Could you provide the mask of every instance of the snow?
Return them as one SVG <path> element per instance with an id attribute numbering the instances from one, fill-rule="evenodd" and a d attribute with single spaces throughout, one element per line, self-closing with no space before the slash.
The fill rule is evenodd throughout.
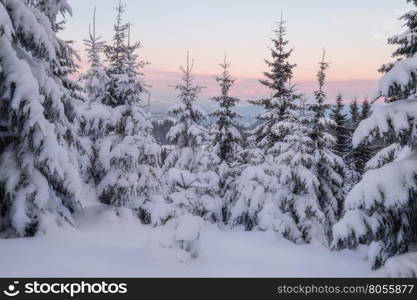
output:
<path id="1" fill-rule="evenodd" d="M 367 119 L 360 123 L 353 137 L 353 145 L 356 147 L 370 135 L 375 132 L 377 136 L 382 137 L 392 131 L 397 136 L 413 127 L 417 114 L 417 98 L 409 98 L 411 99 L 397 101 L 386 105 L 382 105 L 378 107 L 375 107 L 373 114 Z"/>
<path id="2" fill-rule="evenodd" d="M 356 185 L 346 199 L 345 204 L 346 209 L 354 209 L 358 207 L 362 207 L 367 210 L 370 210 L 377 202 L 387 208 L 394 209 L 400 206 L 407 205 L 410 197 L 410 190 L 417 190 L 415 179 L 417 172 L 417 153 L 413 153 L 400 161 L 393 162 L 377 170 L 371 170 L 366 173 L 360 183 Z"/>
<path id="3" fill-rule="evenodd" d="M 1 240 L 0 277 L 148 277 L 252 277 L 362 277 L 375 276 L 370 271 L 370 266 L 365 262 L 363 249 L 354 252 L 346 250 L 339 252 L 332 252 L 318 243 L 307 245 L 296 245 L 280 237 L 271 231 L 265 232 L 248 232 L 221 230 L 215 225 L 205 225 L 201 227 L 200 235 L 201 251 L 197 258 L 182 262 L 176 251 L 160 244 L 160 228 L 141 225 L 135 216 L 127 209 L 112 210 L 104 206 L 84 208 L 82 213 L 74 214 L 79 229 L 67 227 L 31 238 Z M 181 226 L 193 223 L 193 229 L 200 226 L 200 220 L 186 217 Z M 196 230 L 190 230 L 184 238 L 195 237 Z"/>
<path id="4" fill-rule="evenodd" d="M 388 95 L 393 85 L 406 86 L 415 79 L 412 77 L 416 75 L 417 63 L 417 54 L 414 54 L 412 57 L 401 60 L 395 63 L 393 68 L 388 72 L 380 79 L 379 84 L 378 93 L 381 95 Z"/>
<path id="5" fill-rule="evenodd" d="M 383 277 L 396 277 L 413 278 L 417 277 L 417 253 L 407 253 L 402 255 L 401 255 L 388 259 L 384 267 L 377 271 L 377 275 Z"/>

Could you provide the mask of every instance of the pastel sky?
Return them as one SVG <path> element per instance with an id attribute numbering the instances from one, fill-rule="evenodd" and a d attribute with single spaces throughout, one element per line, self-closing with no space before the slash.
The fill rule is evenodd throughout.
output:
<path id="1" fill-rule="evenodd" d="M 225 49 L 232 64 L 231 70 L 238 81 L 233 93 L 244 98 L 260 97 L 268 92 L 257 82 L 265 68 L 263 59 L 269 57 L 270 38 L 276 21 L 278 21 L 282 10 L 288 27 L 288 38 L 294 51 L 290 61 L 298 65 L 295 71 L 295 79 L 301 91 L 309 94 L 314 87 L 315 76 L 323 47 L 326 48 L 328 61 L 332 62 L 328 75 L 328 90 L 329 98 L 334 97 L 340 90 L 348 99 L 357 96 L 361 98 L 372 94 L 380 75 L 377 71 L 380 65 L 389 61 L 393 48 L 386 45 L 386 39 L 393 34 L 401 32 L 401 23 L 396 19 L 411 7 L 403 0 L 352 0 L 348 1 L 332 0 L 161 0 L 144 1 L 138 0 L 123 0 L 128 5 L 124 20 L 133 23 L 132 34 L 133 39 L 141 41 L 144 47 L 139 51 L 142 58 L 152 63 L 145 70 L 147 80 L 152 86 L 153 97 L 160 102 L 172 103 L 176 99 L 167 86 L 175 84 L 179 77 L 178 67 L 184 63 L 187 49 L 195 60 L 195 71 L 199 82 L 208 87 L 202 97 L 206 100 L 217 91 L 213 77 L 219 70 L 218 63 L 222 60 Z M 97 6 L 97 33 L 109 42 L 112 37 L 112 28 L 115 17 L 114 7 L 119 0 L 70 0 L 74 16 L 67 22 L 67 29 L 60 35 L 64 38 L 76 41 L 76 46 L 85 62 L 81 41 L 88 33 L 88 27 L 92 17 L 93 8 Z"/>

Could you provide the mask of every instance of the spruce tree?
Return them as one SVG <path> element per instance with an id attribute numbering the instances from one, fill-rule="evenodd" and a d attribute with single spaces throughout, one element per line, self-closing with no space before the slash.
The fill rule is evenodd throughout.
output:
<path id="1" fill-rule="evenodd" d="M 360 114 L 359 105 L 356 97 L 351 103 L 350 106 L 351 125 L 351 129 L 353 129 L 354 130 L 357 126 L 360 120 Z"/>
<path id="2" fill-rule="evenodd" d="M 329 63 L 325 62 L 325 54 L 323 51 L 323 58 L 319 65 L 320 67 L 317 76 L 319 86 L 318 90 L 314 91 L 315 101 L 310 108 L 313 113 L 311 135 L 311 139 L 314 144 L 314 160 L 313 167 L 316 173 L 317 178 L 319 182 L 318 195 L 318 199 L 320 207 L 326 218 L 325 231 L 330 240 L 331 229 L 334 224 L 339 218 L 342 206 L 342 202 L 344 198 L 344 177 L 345 165 L 343 159 L 334 153 L 333 150 L 336 140 L 329 129 L 336 125 L 327 114 L 329 107 L 324 89 L 326 77 L 326 71 L 329 67 Z"/>
<path id="3" fill-rule="evenodd" d="M 105 86 L 108 81 L 108 77 L 104 69 L 104 67 L 100 57 L 100 55 L 104 53 L 105 46 L 105 42 L 101 38 L 96 35 L 96 8 L 94 8 L 93 22 L 89 27 L 89 38 L 84 40 L 84 46 L 85 44 L 88 60 L 90 66 L 89 70 L 84 74 L 82 74 L 80 79 L 84 82 L 84 87 L 88 96 L 88 102 L 102 102 L 106 92 Z"/>
<path id="4" fill-rule="evenodd" d="M 379 146 L 380 144 L 389 145 L 377 153 L 375 157 L 368 162 L 368 169 L 362 179 L 351 191 L 345 201 L 345 214 L 343 218 L 334 228 L 334 240 L 333 245 L 335 249 L 354 248 L 361 244 L 370 245 L 368 256 L 374 269 L 380 268 L 390 257 L 409 252 L 417 240 L 417 208 L 416 204 L 417 188 L 417 176 L 416 139 L 415 129 L 417 117 L 415 111 L 417 101 L 415 93 L 415 66 L 417 62 L 417 57 L 412 53 L 416 50 L 415 35 L 415 12 L 411 11 L 402 18 L 406 21 L 407 29 L 405 33 L 391 39 L 390 43 L 398 44 L 399 48 L 394 54 L 399 60 L 385 69 L 386 73 L 380 81 L 379 90 L 391 103 L 374 109 L 371 116 L 361 122 L 353 137 L 353 144 L 356 149 L 368 144 Z M 399 275 L 407 265 L 396 265 Z"/>
<path id="5" fill-rule="evenodd" d="M 291 82 L 295 65 L 288 63 L 292 50 L 286 49 L 289 42 L 286 38 L 286 31 L 285 22 L 282 17 L 275 31 L 275 35 L 272 39 L 273 45 L 271 52 L 272 60 L 265 60 L 269 70 L 264 73 L 266 79 L 259 81 L 270 90 L 272 97 L 255 101 L 249 101 L 253 104 L 264 107 L 264 112 L 256 116 L 260 124 L 252 131 L 248 141 L 251 146 L 242 155 L 251 163 L 243 165 L 241 174 L 235 181 L 230 190 L 230 197 L 227 201 L 231 202 L 230 215 L 230 225 L 241 225 L 250 230 L 257 227 L 264 230 L 272 228 L 272 222 L 279 210 L 274 195 L 277 191 L 279 174 L 276 166 L 281 144 L 287 134 L 292 135 L 290 126 L 285 126 L 288 121 L 288 111 L 295 108 L 295 100 L 300 97 L 295 94 L 294 87 Z M 260 213 L 264 216 L 260 219 Z"/>
<path id="6" fill-rule="evenodd" d="M 213 129 L 214 131 L 214 150 L 215 152 L 222 162 L 226 162 L 230 166 L 237 162 L 236 156 L 241 151 L 242 137 L 237 127 L 235 119 L 240 116 L 232 110 L 240 100 L 229 95 L 231 89 L 235 81 L 232 77 L 229 71 L 230 63 L 227 62 L 226 56 L 225 55 L 224 62 L 219 65 L 223 70 L 222 75 L 215 78 L 221 89 L 221 95 L 211 99 L 219 104 L 219 108 L 210 115 L 217 118 L 216 123 Z"/>
<path id="7" fill-rule="evenodd" d="M 221 90 L 221 94 L 211 99 L 219 105 L 219 108 L 209 115 L 216 117 L 216 123 L 212 127 L 212 131 L 214 146 L 214 152 L 220 160 L 217 172 L 220 178 L 219 187 L 220 185 L 220 195 L 224 200 L 222 213 L 223 221 L 227 221 L 229 215 L 230 205 L 230 200 L 228 194 L 230 190 L 232 182 L 240 172 L 238 167 L 239 161 L 239 156 L 242 151 L 242 136 L 237 126 L 235 119 L 240 116 L 232 110 L 240 100 L 238 98 L 230 96 L 230 90 L 236 80 L 232 77 L 229 71 L 230 64 L 225 55 L 224 62 L 220 64 L 222 71 L 222 75 L 215 78 L 219 85 Z"/>
<path id="8" fill-rule="evenodd" d="M 267 153 L 277 142 L 281 141 L 287 132 L 279 132 L 275 129 L 277 123 L 284 120 L 286 114 L 286 110 L 291 108 L 294 97 L 294 87 L 290 84 L 293 77 L 293 70 L 296 65 L 288 63 L 293 50 L 287 50 L 286 48 L 289 42 L 286 38 L 286 31 L 285 22 L 282 17 L 278 25 L 278 29 L 274 31 L 275 36 L 272 40 L 274 46 L 271 51 L 272 60 L 265 60 L 266 63 L 270 70 L 264 73 L 266 79 L 260 81 L 262 85 L 268 88 L 272 97 L 255 101 L 251 101 L 254 105 L 262 106 L 266 111 L 257 116 L 258 120 L 262 123 L 254 131 L 256 144 Z"/>
<path id="9" fill-rule="evenodd" d="M 109 65 L 106 69 L 107 81 L 105 87 L 106 92 L 100 103 L 92 107 L 93 111 L 89 112 L 92 117 L 88 121 L 94 124 L 100 124 L 103 131 L 93 144 L 93 165 L 98 198 L 100 202 L 116 208 L 123 207 L 128 207 L 137 211 L 141 220 L 146 223 L 162 223 L 167 217 L 159 215 L 156 208 L 165 204 L 162 198 L 162 184 L 160 170 L 160 148 L 152 136 L 152 125 L 147 114 L 142 108 L 144 95 L 146 90 L 145 85 L 141 77 L 144 64 L 139 61 L 135 52 L 140 48 L 139 42 L 131 45 L 128 38 L 129 24 L 124 24 L 122 18 L 125 8 L 121 1 L 116 8 L 117 16 L 114 28 L 115 33 L 112 45 L 106 46 L 105 52 Z"/>
<path id="10" fill-rule="evenodd" d="M 363 175 L 366 169 L 366 165 L 369 160 L 373 157 L 374 153 L 374 151 L 371 145 L 365 141 L 362 144 L 354 149 L 353 150 L 353 155 L 355 158 L 355 168 L 358 173 L 362 175 Z M 362 104 L 361 107 L 361 112 L 359 118 L 359 123 L 365 120 L 370 116 L 371 110 L 371 106 L 368 100 L 369 99 L 365 99 Z"/>
<path id="11" fill-rule="evenodd" d="M 312 137 L 315 136 L 311 127 L 312 118 L 311 112 L 304 99 L 301 99 L 299 104 L 294 108 L 287 111 L 286 121 L 277 124 L 284 129 L 288 129 L 290 133 L 286 135 L 282 142 L 277 145 L 277 156 L 274 167 L 278 170 L 278 180 L 281 192 L 276 205 L 279 209 L 272 224 L 273 229 L 291 241 L 298 243 L 304 243 L 316 240 L 325 245 L 327 244 L 327 224 L 326 215 L 321 204 L 320 195 L 320 181 L 315 167 L 317 158 L 316 153 L 317 142 L 313 141 Z M 264 210 L 261 215 L 265 215 Z"/>
<path id="12" fill-rule="evenodd" d="M 352 144 L 352 138 L 355 131 L 359 123 L 360 119 L 360 114 L 359 105 L 356 97 L 351 103 L 349 108 L 350 114 L 350 119 L 348 123 L 348 130 L 349 134 L 348 143 L 348 152 L 345 158 L 346 168 L 347 166 L 346 175 L 346 189 L 348 193 L 352 188 L 360 179 L 361 175 L 357 167 L 357 163 L 360 158 L 360 152 L 355 149 Z"/>
<path id="13" fill-rule="evenodd" d="M 336 104 L 333 108 L 331 113 L 331 117 L 334 123 L 333 130 L 336 141 L 334 144 L 333 152 L 344 159 L 349 150 L 349 133 L 347 115 L 344 111 L 343 97 L 340 93 L 336 99 Z"/>
<path id="14" fill-rule="evenodd" d="M 404 60 L 406 64 L 417 54 L 417 10 L 411 10 L 403 15 L 400 19 L 404 22 L 405 31 L 388 39 L 388 44 L 398 47 L 393 53 L 392 56 L 397 61 L 383 65 L 379 71 L 384 74 L 388 73 L 393 69 L 401 69 L 401 64 L 400 62 Z M 381 84 L 379 88 L 379 94 L 384 97 L 387 102 L 393 102 L 398 100 L 405 99 L 413 95 L 417 92 L 417 72 L 414 67 L 407 75 L 405 83 L 404 79 L 400 80 L 395 80 L 390 76 L 386 76 L 381 80 Z M 417 0 L 407 0 L 408 3 L 411 3 L 417 6 Z"/>
<path id="15" fill-rule="evenodd" d="M 191 61 L 187 52 L 187 66 L 180 68 L 183 74 L 181 83 L 174 87 L 179 93 L 179 99 L 180 103 L 171 108 L 169 113 L 176 121 L 168 133 L 168 139 L 174 145 L 174 149 L 170 153 L 166 159 L 164 165 L 167 175 L 169 186 L 169 199 L 174 208 L 172 214 L 173 217 L 185 214 L 191 214 L 203 217 L 214 222 L 221 219 L 221 201 L 219 197 L 219 177 L 216 172 L 220 160 L 211 149 L 211 143 L 208 139 L 208 132 L 203 126 L 203 122 L 206 118 L 206 114 L 202 108 L 197 105 L 198 95 L 202 90 L 203 87 L 194 84 L 194 77 L 192 73 L 195 61 Z"/>
<path id="16" fill-rule="evenodd" d="M 63 24 L 59 19 L 58 14 L 66 15 L 72 12 L 66 1 L 27 1 L 5 0 L 0 2 L 0 225 L 0 231 L 4 232 L 3 236 L 25 236 L 48 230 L 51 222 L 62 223 L 60 219 L 74 224 L 70 214 L 81 205 L 82 184 L 79 178 L 77 155 L 79 145 L 73 122 L 76 116 L 74 105 L 79 103 L 77 85 L 67 77 L 77 70 L 73 58 L 74 52 L 69 43 L 58 38 L 56 34 L 63 28 Z"/>
<path id="17" fill-rule="evenodd" d="M 93 159 L 95 158 L 94 147 L 96 140 L 106 135 L 112 125 L 108 118 L 103 114 L 97 113 L 106 109 L 102 103 L 106 94 L 106 85 L 109 80 L 101 60 L 100 55 L 104 53 L 105 42 L 100 39 L 96 34 L 96 8 L 94 8 L 93 21 L 89 28 L 89 38 L 84 40 L 84 44 L 86 48 L 87 56 L 90 67 L 85 74 L 81 74 L 80 79 L 84 86 L 84 89 L 86 101 L 78 107 L 78 133 L 82 137 L 84 153 L 79 157 L 83 159 L 81 162 L 82 170 L 87 182 L 94 184 L 97 177 Z"/>

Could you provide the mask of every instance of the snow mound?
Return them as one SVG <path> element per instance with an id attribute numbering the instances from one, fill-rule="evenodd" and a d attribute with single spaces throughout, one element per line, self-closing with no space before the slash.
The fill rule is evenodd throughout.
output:
<path id="1" fill-rule="evenodd" d="M 417 278 L 417 252 L 412 252 L 394 257 L 388 259 L 384 267 L 375 274 L 385 277 L 394 277 L 399 278 L 397 277 L 410 278 Z"/>
<path id="2" fill-rule="evenodd" d="M 191 258 L 198 258 L 200 251 L 200 235 L 204 222 L 202 218 L 200 217 L 189 215 L 185 215 L 180 217 L 172 219 L 166 223 L 167 224 L 159 229 L 159 234 L 158 241 L 161 246 L 175 251 L 179 260 L 185 263 L 189 262 Z"/>

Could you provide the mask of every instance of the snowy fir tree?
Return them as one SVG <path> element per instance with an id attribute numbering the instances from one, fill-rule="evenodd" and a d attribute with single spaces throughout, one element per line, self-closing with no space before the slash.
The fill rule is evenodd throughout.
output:
<path id="1" fill-rule="evenodd" d="M 287 109 L 286 122 L 279 122 L 277 128 L 281 130 L 288 130 L 289 133 L 285 136 L 282 142 L 277 143 L 274 147 L 276 153 L 279 153 L 275 160 L 274 168 L 278 169 L 278 179 L 281 189 L 277 204 L 278 209 L 278 215 L 273 218 L 273 229 L 281 234 L 286 238 L 296 243 L 310 242 L 314 239 L 325 245 L 327 244 L 326 220 L 326 216 L 322 209 L 320 202 L 320 182 L 315 169 L 316 160 L 315 151 L 316 145 L 312 138 L 313 132 L 311 125 L 312 119 L 311 112 L 306 103 L 305 99 L 300 99 L 300 103 L 293 109 Z"/>
<path id="2" fill-rule="evenodd" d="M 168 139 L 175 147 L 168 156 L 164 164 L 164 168 L 167 172 L 167 177 L 169 186 L 169 199 L 174 208 L 173 216 L 178 216 L 187 213 L 203 217 L 209 220 L 219 220 L 221 217 L 221 201 L 219 197 L 219 177 L 216 171 L 220 160 L 213 151 L 211 144 L 208 140 L 208 131 L 203 126 L 202 122 L 206 119 L 206 115 L 203 109 L 197 105 L 198 95 L 204 88 L 194 84 L 194 77 L 192 73 L 195 61 L 191 61 L 187 52 L 187 66 L 180 68 L 183 74 L 182 82 L 174 87 L 179 93 L 179 103 L 169 110 L 169 114 L 177 120 L 168 133 Z"/>
<path id="3" fill-rule="evenodd" d="M 106 93 L 106 85 L 109 79 L 106 73 L 103 65 L 100 56 L 104 52 L 105 42 L 101 38 L 96 36 L 96 9 L 94 7 L 93 22 L 89 27 L 89 38 L 84 40 L 84 42 L 90 67 L 85 74 L 81 74 L 80 79 L 84 86 L 86 102 L 78 106 L 78 129 L 85 153 L 81 158 L 85 158 L 81 164 L 83 173 L 87 182 L 94 183 L 96 177 L 93 159 L 95 158 L 94 145 L 97 140 L 107 134 L 111 129 L 112 124 L 105 114 L 99 112 L 106 111 L 106 106 L 102 104 Z M 110 113 L 111 108 L 107 108 L 107 114 Z M 104 115 L 104 119 L 99 117 Z"/>
<path id="4" fill-rule="evenodd" d="M 360 120 L 360 110 L 358 102 L 359 101 L 355 98 L 351 103 L 349 109 L 350 107 L 351 125 L 351 130 L 354 130 L 357 126 Z"/>
<path id="5" fill-rule="evenodd" d="M 346 191 L 349 192 L 355 184 L 359 181 L 361 177 L 361 173 L 358 171 L 356 162 L 360 159 L 360 152 L 355 149 L 352 144 L 352 139 L 354 132 L 359 124 L 360 118 L 360 114 L 359 105 L 356 97 L 351 103 L 349 107 L 350 120 L 348 122 L 348 147 L 346 151 L 347 153 L 345 157 L 346 168 Z"/>
<path id="6" fill-rule="evenodd" d="M 330 237 L 332 227 L 338 219 L 340 214 L 344 197 L 344 179 L 345 165 L 342 157 L 336 155 L 333 151 L 336 142 L 335 138 L 329 129 L 336 125 L 327 114 L 329 107 L 324 89 L 326 77 L 326 71 L 329 67 L 329 63 L 325 62 L 325 52 L 323 52 L 323 59 L 319 64 L 320 68 L 317 77 L 319 86 L 318 90 L 314 91 L 315 101 L 310 107 L 313 115 L 312 120 L 311 139 L 314 144 L 314 160 L 313 169 L 316 173 L 317 178 L 319 182 L 318 193 L 318 199 L 320 207 L 326 218 L 326 234 Z"/>
<path id="7" fill-rule="evenodd" d="M 88 102 L 102 102 L 106 92 L 105 86 L 108 81 L 108 77 L 104 69 L 104 67 L 100 57 L 100 55 L 104 53 L 105 43 L 101 37 L 96 36 L 96 8 L 94 8 L 93 22 L 89 27 L 89 38 L 84 40 L 84 45 L 85 45 L 88 58 L 88 62 L 91 68 L 84 74 L 82 74 L 80 79 L 83 81 L 86 92 L 88 96 Z"/>
<path id="8" fill-rule="evenodd" d="M 368 170 L 360 181 L 353 189 L 345 201 L 345 208 L 346 212 L 343 218 L 334 228 L 334 241 L 333 246 L 338 249 L 347 248 L 355 248 L 360 244 L 370 244 L 369 257 L 374 269 L 381 267 L 389 257 L 407 252 L 417 239 L 417 233 L 416 178 L 417 173 L 415 147 L 415 110 L 416 100 L 414 95 L 407 99 L 395 101 L 389 104 L 379 107 L 375 107 L 370 117 L 361 122 L 353 138 L 354 147 L 360 147 L 362 143 L 380 144 L 383 140 L 387 146 L 368 162 Z M 417 59 L 413 57 L 400 61 L 384 75 L 380 82 L 380 90 L 389 91 L 393 83 L 399 83 L 410 76 Z M 399 63 L 403 67 L 396 69 Z"/>
<path id="9" fill-rule="evenodd" d="M 247 165 L 240 176 L 236 179 L 230 191 L 231 198 L 226 201 L 231 203 L 229 222 L 232 225 L 241 225 L 248 230 L 258 226 L 262 229 L 272 228 L 271 222 L 261 222 L 259 215 L 264 208 L 277 209 L 275 198 L 278 189 L 277 184 L 278 177 L 275 160 L 278 155 L 277 150 L 277 144 L 281 143 L 287 134 L 291 134 L 291 127 L 286 127 L 288 115 L 287 111 L 294 109 L 297 96 L 291 83 L 294 65 L 287 62 L 293 50 L 286 50 L 287 44 L 285 22 L 282 17 L 275 32 L 275 36 L 272 40 L 274 46 L 271 50 L 272 60 L 265 61 L 270 70 L 264 73 L 266 79 L 259 81 L 271 91 L 271 97 L 250 102 L 256 105 L 263 107 L 265 111 L 256 117 L 260 124 L 252 131 L 248 142 L 252 145 L 244 153 L 253 164 Z"/>
<path id="10" fill-rule="evenodd" d="M 406 99 L 415 95 L 417 83 L 416 72 L 417 66 L 413 64 L 415 60 L 414 57 L 417 51 L 416 37 L 417 29 L 417 15 L 416 11 L 412 10 L 403 15 L 400 19 L 404 22 L 405 31 L 388 39 L 388 44 L 398 46 L 392 55 L 398 61 L 383 65 L 380 71 L 385 74 L 379 84 L 377 95 L 384 98 L 386 103 L 391 103 L 400 100 Z M 372 154 L 376 154 L 366 164 L 365 169 L 374 169 L 382 167 L 386 164 L 394 161 L 405 152 L 410 151 L 408 146 L 403 147 L 397 140 L 395 136 L 391 135 L 375 141 Z M 406 0 L 416 6 L 417 2 L 413 0 Z M 362 143 L 359 148 L 364 146 Z"/>
<path id="11" fill-rule="evenodd" d="M 384 65 L 380 68 L 380 72 L 385 74 L 380 83 L 380 87 L 377 95 L 384 97 L 387 102 L 392 102 L 413 96 L 417 91 L 417 66 L 413 65 L 414 57 L 417 52 L 417 10 L 411 10 L 403 15 L 400 19 L 404 22 L 405 31 L 388 39 L 388 44 L 392 45 L 397 47 L 392 56 L 396 59 L 396 62 L 389 63 Z M 402 71 L 406 73 L 406 77 L 401 77 L 395 76 L 397 72 L 401 72 Z M 417 7 L 417 0 L 407 0 L 410 3 Z M 407 66 L 409 69 L 404 70 Z"/>
<path id="12" fill-rule="evenodd" d="M 352 155 L 354 159 L 355 169 L 359 174 L 363 175 L 365 171 L 367 162 L 373 157 L 375 151 L 371 145 L 365 141 L 362 144 L 352 150 Z M 371 106 L 368 100 L 369 99 L 365 99 L 361 106 L 361 111 L 359 117 L 359 121 L 358 123 L 368 118 L 371 112 Z"/>
<path id="13" fill-rule="evenodd" d="M 72 12 L 66 0 L 54 1 L 27 1 L 5 0 L 0 3 L 0 166 L 0 230 L 7 236 L 24 236 L 47 230 L 52 222 L 61 223 L 63 219 L 74 225 L 71 213 L 82 204 L 80 196 L 82 187 L 79 177 L 76 147 L 78 143 L 74 127 L 77 86 L 67 77 L 77 69 L 73 61 L 74 52 L 68 43 L 55 36 L 63 27 L 63 23 L 59 21 L 59 14 L 64 16 Z"/>
<path id="14" fill-rule="evenodd" d="M 328 100 L 327 72 L 330 67 L 324 53 L 316 75 L 318 83 L 311 97 L 299 94 L 294 83 L 295 64 L 291 63 L 293 50 L 289 46 L 286 23 L 282 16 L 275 29 L 263 79 L 259 81 L 269 96 L 249 101 L 252 106 L 241 105 L 240 100 L 249 95 L 235 97 L 236 79 L 232 76 L 226 54 L 215 79 L 217 90 L 204 93 L 195 76 L 194 62 L 187 51 L 186 65 L 180 67 L 181 77 L 167 99 L 175 93 L 177 102 L 167 113 L 151 114 L 163 106 L 151 107 L 151 86 L 146 84 L 144 70 L 148 63 L 141 58 L 142 43 L 134 41 L 132 25 L 124 20 L 126 8 L 122 0 L 117 1 L 113 38 L 106 43 L 99 35 L 101 30 L 96 18 L 96 8 L 84 41 L 87 69 L 81 75 L 77 64 L 80 59 L 70 42 L 59 38 L 66 26 L 66 18 L 73 15 L 68 0 L 0 0 L 0 239 L 10 239 L 2 244 L 0 277 L 17 265 L 29 266 L 40 252 L 47 258 L 38 265 L 49 265 L 49 250 L 55 251 L 68 263 L 79 260 L 77 247 L 86 241 L 99 244 L 97 260 L 118 257 L 119 249 L 145 247 L 149 256 L 134 263 L 127 271 L 131 275 L 143 266 L 157 275 L 159 265 L 171 268 L 177 264 L 148 264 L 150 258 L 176 259 L 187 264 L 200 257 L 201 247 L 208 247 L 201 262 L 227 249 L 237 261 L 244 254 L 262 253 L 260 262 L 272 262 L 263 254 L 281 256 L 292 261 L 309 252 L 300 262 L 313 262 L 307 276 L 329 270 L 324 260 L 339 267 L 337 274 L 356 274 L 362 262 L 349 263 L 366 257 L 377 275 L 417 276 L 417 10 L 411 10 L 400 18 L 404 23 L 404 32 L 389 39 L 388 44 L 394 47 L 393 62 L 383 65 L 375 98 L 352 101 L 349 107 L 339 93 L 333 106 Z M 31 242 L 27 257 L 13 255 L 17 245 L 27 245 Z M 207 116 L 200 104 L 208 98 L 216 108 Z M 245 242 L 254 244 L 241 253 L 238 248 Z M 115 242 L 122 245 L 126 238 L 130 239 L 124 246 L 113 248 Z M 68 255 L 63 246 L 68 245 L 74 256 Z M 240 111 L 251 115 L 243 122 Z M 417 6 L 417 0 L 406 0 L 407 4 Z M 296 248 L 295 244 L 312 244 Z M 333 250 L 344 250 L 331 256 Z M 247 235 L 239 231 L 254 231 Z"/>
<path id="15" fill-rule="evenodd" d="M 286 131 L 280 132 L 276 130 L 276 124 L 284 119 L 287 109 L 290 109 L 295 96 L 291 82 L 293 75 L 294 64 L 288 62 L 293 50 L 285 50 L 288 43 L 286 39 L 286 31 L 285 22 L 282 17 L 278 25 L 278 29 L 274 31 L 275 36 L 272 40 L 274 46 L 271 50 L 272 60 L 265 60 L 266 63 L 270 70 L 264 73 L 266 79 L 259 81 L 270 90 L 271 94 L 270 98 L 252 101 L 253 104 L 262 106 L 266 111 L 256 117 L 261 123 L 254 131 L 254 135 L 256 140 L 257 146 L 267 152 L 272 148 L 274 144 L 282 140 Z"/>
<path id="16" fill-rule="evenodd" d="M 239 156 L 243 150 L 242 145 L 242 135 L 237 127 L 236 120 L 239 116 L 233 109 L 239 101 L 238 98 L 230 96 L 230 91 L 235 81 L 232 77 L 229 71 L 230 63 L 228 62 L 225 54 L 224 62 L 219 65 L 223 70 L 221 75 L 215 78 L 219 85 L 222 94 L 211 99 L 218 104 L 219 108 L 209 115 L 216 117 L 216 122 L 211 129 L 214 143 L 213 150 L 216 155 L 220 159 L 220 163 L 218 167 L 218 172 L 220 179 L 220 196 L 224 197 L 225 202 L 223 205 L 223 218 L 226 222 L 230 205 L 227 194 L 234 179 L 238 174 L 240 170 L 237 166 L 239 163 Z"/>
<path id="17" fill-rule="evenodd" d="M 105 94 L 98 103 L 94 103 L 87 115 L 92 128 L 99 128 L 101 131 L 93 145 L 93 166 L 98 198 L 102 203 L 115 207 L 128 207 L 136 210 L 141 220 L 146 223 L 156 223 L 163 222 L 167 216 L 160 215 L 159 207 L 165 205 L 162 196 L 162 183 L 160 171 L 160 149 L 151 134 L 152 130 L 152 125 L 142 106 L 144 94 L 146 90 L 140 71 L 144 65 L 138 58 L 135 53 L 140 47 L 139 42 L 132 45 L 128 39 L 129 25 L 122 22 L 122 15 L 125 9 L 124 4 L 120 3 L 116 8 L 117 14 L 113 44 L 106 47 L 105 52 L 109 64 L 106 69 L 107 80 L 105 86 Z M 92 93 L 89 98 L 94 101 Z"/>
<path id="18" fill-rule="evenodd" d="M 335 154 L 343 158 L 347 155 L 349 147 L 349 138 L 350 134 L 349 134 L 347 114 L 344 111 L 343 97 L 340 93 L 336 99 L 336 104 L 332 107 L 331 117 L 334 123 L 333 128 L 333 132 L 336 139 L 333 150 Z"/>
<path id="19" fill-rule="evenodd" d="M 214 150 L 215 152 L 222 162 L 226 162 L 228 165 L 232 165 L 237 161 L 236 156 L 242 149 L 241 145 L 242 143 L 242 137 L 237 127 L 236 120 L 239 116 L 233 109 L 239 101 L 238 98 L 230 96 L 230 91 L 235 81 L 231 76 L 229 71 L 230 63 L 227 62 L 226 55 L 224 61 L 220 65 L 223 70 L 222 75 L 215 78 L 221 89 L 221 95 L 211 98 L 218 104 L 219 108 L 210 115 L 213 116 L 217 119 L 214 128 L 213 126 L 214 142 Z"/>

